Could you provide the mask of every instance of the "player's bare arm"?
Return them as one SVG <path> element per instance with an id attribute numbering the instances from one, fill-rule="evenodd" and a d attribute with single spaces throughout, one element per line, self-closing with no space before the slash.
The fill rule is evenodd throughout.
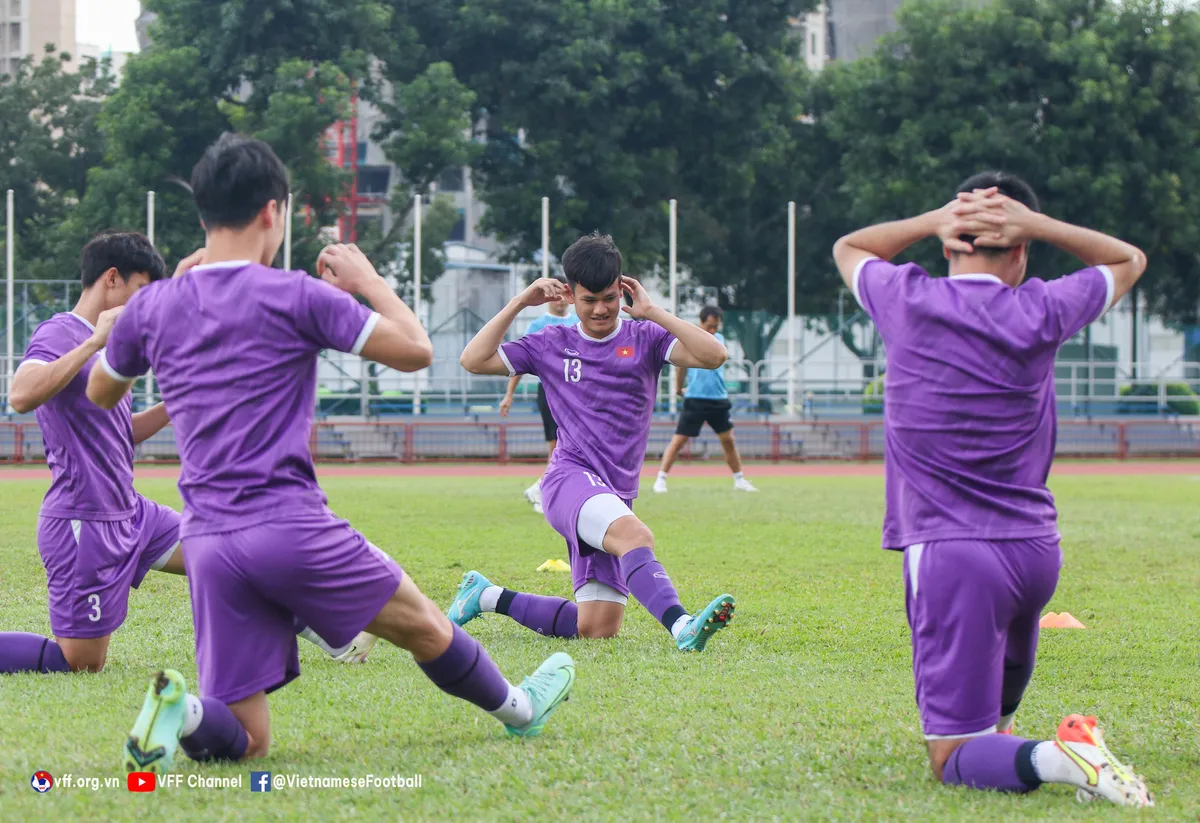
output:
<path id="1" fill-rule="evenodd" d="M 133 443 L 138 444 L 143 442 L 159 432 L 171 422 L 164 403 L 161 402 L 146 410 L 132 415 L 132 421 Z"/>
<path id="2" fill-rule="evenodd" d="M 974 236 L 994 235 L 1006 218 L 997 206 L 980 207 L 980 203 L 995 193 L 995 188 L 958 197 L 941 208 L 911 218 L 879 224 L 861 229 L 838 239 L 833 248 L 833 255 L 840 274 L 847 287 L 853 289 L 853 273 L 864 259 L 875 258 L 890 260 L 913 244 L 929 237 L 939 237 L 946 249 L 952 252 L 972 253 L 974 249 L 970 243 L 960 239 L 963 235 Z"/>
<path id="3" fill-rule="evenodd" d="M 1114 284 L 1113 305 L 1129 292 L 1145 270 L 1147 263 L 1145 254 L 1136 246 L 1100 232 L 1063 222 L 1032 210 L 1018 201 L 999 194 L 994 194 L 982 199 L 976 198 L 965 201 L 965 206 L 960 210 L 962 218 L 969 219 L 986 211 L 1002 214 L 1005 221 L 992 232 L 978 238 L 975 244 L 981 247 L 1011 247 L 1034 240 L 1046 242 L 1076 257 L 1088 266 L 1105 266 L 1112 272 Z"/>
<path id="4" fill-rule="evenodd" d="M 687 376 L 689 369 L 687 368 L 677 368 L 675 383 L 675 394 L 681 396 L 684 394 L 685 390 Z"/>
<path id="5" fill-rule="evenodd" d="M 648 293 L 640 283 L 632 278 L 623 276 L 621 280 L 621 290 L 633 300 L 632 306 L 624 306 L 624 310 L 636 319 L 651 321 L 661 326 L 675 336 L 678 342 L 672 351 L 671 362 L 682 369 L 692 368 L 717 369 L 728 359 L 728 353 L 724 345 L 713 335 L 693 324 L 682 320 L 654 304 Z"/>
<path id="6" fill-rule="evenodd" d="M 318 256 L 317 273 L 326 282 L 342 290 L 366 300 L 380 315 L 380 319 L 368 338 L 361 352 L 363 357 L 400 371 L 413 372 L 428 367 L 434 358 L 432 344 L 415 314 L 394 292 L 362 252 L 354 245 L 335 244 L 326 247 Z"/>
<path id="7" fill-rule="evenodd" d="M 68 385 L 93 356 L 103 348 L 115 321 L 125 307 L 121 306 L 101 312 L 95 330 L 88 340 L 53 362 L 44 364 L 34 363 L 23 364 L 14 375 L 10 403 L 18 413 L 26 413 L 34 410 L 54 397 Z"/>
<path id="8" fill-rule="evenodd" d="M 501 416 L 507 416 L 514 401 L 515 391 L 520 380 L 521 375 L 513 375 L 509 380 L 507 385 L 506 392 L 500 403 L 499 409 Z"/>
<path id="9" fill-rule="evenodd" d="M 115 378 L 106 368 L 93 368 L 90 373 L 86 390 L 87 396 L 92 402 L 101 408 L 110 410 L 116 407 L 130 389 L 135 381 Z"/>
<path id="10" fill-rule="evenodd" d="M 509 370 L 499 352 L 499 348 L 508 330 L 520 312 L 527 307 L 534 307 L 565 299 L 567 294 L 567 287 L 559 281 L 549 278 L 540 278 L 515 297 L 494 317 L 485 325 L 467 345 L 460 358 L 461 365 L 469 372 L 474 374 L 504 376 L 509 374 Z"/>

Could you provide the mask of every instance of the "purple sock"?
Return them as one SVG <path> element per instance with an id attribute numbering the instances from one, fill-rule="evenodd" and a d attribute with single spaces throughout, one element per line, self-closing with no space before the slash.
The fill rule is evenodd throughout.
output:
<path id="1" fill-rule="evenodd" d="M 652 549 L 643 547 L 632 550 L 620 558 L 620 566 L 628 588 L 637 600 L 661 623 L 670 631 L 678 618 L 686 614 L 686 610 L 682 607 L 674 586 L 662 566 L 656 559 Z"/>
<path id="2" fill-rule="evenodd" d="M 447 650 L 434 660 L 417 663 L 431 681 L 446 693 L 468 701 L 489 712 L 495 711 L 503 705 L 508 697 L 510 685 L 481 644 L 458 626 L 453 626 L 453 638 Z"/>
<path id="3" fill-rule="evenodd" d="M 574 602 L 559 597 L 540 596 L 504 589 L 496 605 L 496 613 L 506 615 L 525 627 L 545 636 L 565 638 L 574 638 L 578 635 L 577 624 L 578 608 Z"/>
<path id="4" fill-rule="evenodd" d="M 203 709 L 203 715 L 199 726 L 192 734 L 180 739 L 180 745 L 190 758 L 199 762 L 224 760 L 239 761 L 245 753 L 249 743 L 249 735 L 226 704 L 212 698 L 201 698 Z"/>
<path id="5" fill-rule="evenodd" d="M 67 673 L 71 670 L 59 646 L 51 639 L 37 634 L 20 632 L 0 632 L 0 674 L 9 674 L 25 672 L 52 673 Z"/>
<path id="6" fill-rule="evenodd" d="M 951 754 L 945 765 L 943 773 L 943 783 L 947 785 L 962 785 L 970 788 L 994 790 L 1015 793 L 1026 793 L 1038 788 L 1042 782 L 1038 777 L 1032 762 L 1032 751 L 1039 742 L 1008 735 L 992 734 L 970 739 Z"/>

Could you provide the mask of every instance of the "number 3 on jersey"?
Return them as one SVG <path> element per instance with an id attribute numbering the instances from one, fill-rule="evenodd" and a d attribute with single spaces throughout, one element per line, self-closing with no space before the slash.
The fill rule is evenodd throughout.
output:
<path id="1" fill-rule="evenodd" d="M 581 360 L 576 358 L 564 358 L 564 378 L 566 382 L 580 382 L 582 367 Z"/>

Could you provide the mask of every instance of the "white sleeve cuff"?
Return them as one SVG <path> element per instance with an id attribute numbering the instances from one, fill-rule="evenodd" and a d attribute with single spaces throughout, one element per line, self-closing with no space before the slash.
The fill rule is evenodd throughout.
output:
<path id="1" fill-rule="evenodd" d="M 122 374 L 113 368 L 107 360 L 106 349 L 102 349 L 99 354 L 99 362 L 108 375 L 115 380 L 126 383 L 133 383 L 137 378 L 135 377 L 128 377 Z"/>
<path id="2" fill-rule="evenodd" d="M 1105 279 L 1106 283 L 1106 297 L 1104 302 L 1104 306 L 1097 320 L 1113 307 L 1114 300 L 1115 286 L 1114 276 L 1110 268 L 1106 265 L 1101 265 L 1096 268 L 1101 272 Z"/>
<path id="3" fill-rule="evenodd" d="M 19 372 L 24 367 L 28 365 L 48 365 L 47 361 L 34 358 L 25 358 L 18 366 L 14 373 L 15 374 Z"/>
<path id="4" fill-rule="evenodd" d="M 666 353 L 666 361 L 672 363 L 673 366 L 672 358 L 674 350 L 679 341 L 678 338 L 674 338 L 670 344 Z"/>
<path id="5" fill-rule="evenodd" d="M 865 265 L 873 261 L 881 259 L 870 255 L 859 261 L 852 275 L 851 288 L 853 294 L 860 307 L 866 308 L 861 297 L 860 284 L 860 278 Z"/>
<path id="6" fill-rule="evenodd" d="M 508 371 L 508 376 L 512 377 L 516 375 L 516 372 L 504 351 L 503 343 L 497 350 L 497 352 L 504 363 Z"/>
<path id="7" fill-rule="evenodd" d="M 356 355 L 360 355 L 368 340 L 378 323 L 380 316 L 378 312 L 372 312 L 364 324 L 349 353 Z"/>

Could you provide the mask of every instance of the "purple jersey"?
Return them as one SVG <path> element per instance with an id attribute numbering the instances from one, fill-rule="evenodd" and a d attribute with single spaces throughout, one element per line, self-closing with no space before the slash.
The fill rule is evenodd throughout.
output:
<path id="1" fill-rule="evenodd" d="M 591 470 L 617 495 L 628 500 L 636 497 L 657 391 L 657 380 L 677 338 L 656 323 L 619 319 L 617 328 L 604 339 L 589 338 L 580 326 L 554 325 L 501 346 L 499 351 L 511 374 L 534 374 L 541 380 L 552 415 L 559 427 L 559 441 L 552 460 L 570 459 Z"/>
<path id="2" fill-rule="evenodd" d="M 234 530 L 268 521 L 325 511 L 326 500 L 316 480 L 309 447 L 314 411 L 318 353 L 326 348 L 358 354 L 379 317 L 348 294 L 301 272 L 288 272 L 242 261 L 197 266 L 180 278 L 157 282 L 138 291 L 113 329 L 100 362 L 114 378 L 128 380 L 153 369 L 173 423 L 182 464 L 179 486 L 185 503 L 182 537 Z"/>
<path id="3" fill-rule="evenodd" d="M 882 539 L 885 548 L 901 548 L 928 541 L 957 539 L 994 540 L 1038 538 L 1057 535 L 1055 502 L 1046 484 L 1055 449 L 1056 427 L 1054 360 L 1061 345 L 1105 312 L 1113 299 L 1113 278 L 1107 267 L 1090 268 L 1051 282 L 1030 279 L 1014 290 L 990 274 L 933 278 L 915 264 L 897 265 L 869 258 L 854 272 L 854 294 L 877 325 L 886 347 L 885 440 L 886 512 Z"/>
<path id="4" fill-rule="evenodd" d="M 41 516 L 71 520 L 118 521 L 133 517 L 137 509 L 133 483 L 133 463 L 134 451 L 130 397 L 126 396 L 114 410 L 106 411 L 93 404 L 85 395 L 88 377 L 97 357 L 92 357 L 65 388 L 36 410 L 36 419 L 40 427 L 52 480 L 41 509 Z M 54 362 L 88 340 L 94 331 L 94 325 L 75 313 L 59 313 L 37 327 L 26 350 L 22 364 Z"/>

